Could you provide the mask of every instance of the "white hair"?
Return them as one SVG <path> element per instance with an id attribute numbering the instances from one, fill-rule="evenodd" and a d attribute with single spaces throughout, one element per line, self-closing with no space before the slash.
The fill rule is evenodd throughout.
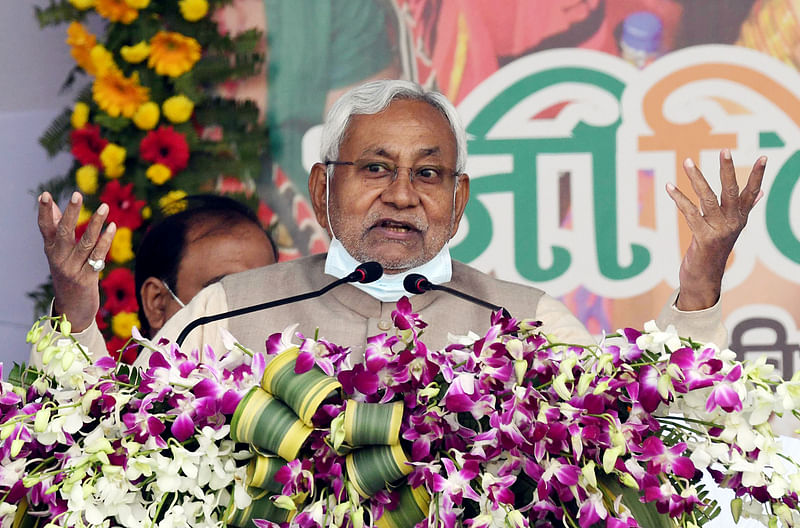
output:
<path id="1" fill-rule="evenodd" d="M 340 148 L 352 116 L 357 115 L 372 115 L 383 111 L 394 100 L 401 99 L 421 101 L 427 103 L 441 112 L 448 122 L 456 142 L 457 155 L 455 172 L 464 173 L 467 155 L 466 134 L 457 111 L 450 101 L 442 93 L 426 90 L 417 83 L 403 80 L 378 80 L 365 83 L 348 91 L 335 102 L 327 114 L 323 127 L 321 141 L 321 158 L 324 162 L 337 160 Z M 334 167 L 330 166 L 329 175 Z"/>

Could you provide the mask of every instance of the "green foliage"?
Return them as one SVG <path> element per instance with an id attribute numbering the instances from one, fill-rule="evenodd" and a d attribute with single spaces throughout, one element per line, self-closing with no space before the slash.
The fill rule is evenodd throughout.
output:
<path id="1" fill-rule="evenodd" d="M 56 25 L 75 20 L 79 20 L 83 18 L 81 12 L 71 5 L 68 0 L 50 0 L 49 6 L 43 8 L 36 6 L 34 7 L 35 15 L 41 28 L 52 25 Z"/>
<path id="2" fill-rule="evenodd" d="M 71 129 L 70 120 L 71 113 L 70 109 L 64 109 L 53 121 L 48 127 L 39 139 L 39 143 L 45 148 L 49 157 L 53 157 L 61 151 L 66 150 L 69 137 L 69 133 Z"/>

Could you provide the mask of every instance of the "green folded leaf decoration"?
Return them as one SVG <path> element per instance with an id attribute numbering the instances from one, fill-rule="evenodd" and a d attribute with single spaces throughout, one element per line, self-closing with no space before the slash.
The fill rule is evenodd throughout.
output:
<path id="1" fill-rule="evenodd" d="M 240 510 L 236 509 L 233 503 L 233 497 L 229 507 L 224 516 L 224 520 L 228 525 L 240 528 L 253 528 L 255 525 L 251 522 L 255 519 L 265 519 L 277 523 L 289 522 L 296 514 L 296 510 L 288 510 L 280 508 L 274 504 L 270 498 L 272 493 L 266 490 L 255 488 L 249 488 L 248 491 L 252 498 L 252 502 L 247 508 Z"/>
<path id="2" fill-rule="evenodd" d="M 399 441 L 399 435 L 403 414 L 404 407 L 403 402 L 399 401 L 387 404 L 369 403 L 362 403 L 350 400 L 346 405 L 344 421 L 345 442 L 351 446 L 384 445 L 396 445 Z"/>
<path id="3" fill-rule="evenodd" d="M 264 519 L 284 523 L 288 510 L 279 509 L 269 497 L 281 494 L 282 486 L 274 480 L 275 473 L 288 461 L 294 460 L 312 432 L 312 418 L 321 404 L 341 387 L 337 379 L 327 376 L 318 366 L 300 374 L 294 372 L 299 349 L 293 347 L 277 355 L 267 366 L 262 377 L 261 387 L 253 387 L 236 407 L 231 423 L 231 436 L 234 441 L 250 443 L 254 455 L 247 468 L 246 482 L 250 493 L 255 497 L 252 506 L 237 512 L 232 503 L 227 514 L 228 524 L 240 527 L 251 526 L 251 519 Z M 361 497 L 366 498 L 402 479 L 413 470 L 398 439 L 404 411 L 403 401 L 386 404 L 372 404 L 347 400 L 342 414 L 334 420 L 343 425 L 345 443 L 340 446 L 343 452 L 351 450 L 344 459 L 347 477 Z M 424 488 L 412 489 L 405 485 L 401 491 L 401 500 L 398 509 L 384 515 L 383 526 L 394 528 L 410 528 L 427 516 L 430 498 Z M 306 497 L 294 498 L 296 504 L 302 503 Z"/>
<path id="4" fill-rule="evenodd" d="M 358 449 L 347 455 L 346 460 L 346 467 L 347 473 L 352 483 L 361 497 L 368 498 L 387 485 L 397 481 L 410 473 L 412 469 L 401 446 L 397 444 L 392 446 L 375 446 Z"/>
<path id="5" fill-rule="evenodd" d="M 231 424 L 231 436 L 234 441 L 250 443 L 258 447 L 277 454 L 288 461 L 294 460 L 303 444 L 311 433 L 313 429 L 302 422 L 292 410 L 279 400 L 274 398 L 268 393 L 259 387 L 253 387 L 242 400 L 236 408 Z"/>
<path id="6" fill-rule="evenodd" d="M 251 487 L 259 488 L 270 491 L 274 493 L 280 493 L 282 489 L 282 485 L 274 480 L 274 476 L 280 468 L 286 465 L 286 461 L 280 457 L 273 455 L 264 455 L 256 454 L 251 460 L 248 465 L 246 477 L 246 484 Z"/>
<path id="7" fill-rule="evenodd" d="M 423 486 L 419 486 L 414 489 L 407 485 L 399 489 L 398 502 L 398 507 L 394 510 L 385 510 L 382 516 L 375 523 L 375 528 L 411 528 L 427 517 L 431 500 L 430 496 Z"/>
<path id="8" fill-rule="evenodd" d="M 262 388 L 287 404 L 307 426 L 312 426 L 312 418 L 323 401 L 342 387 L 336 379 L 325 374 L 322 370 L 315 366 L 308 371 L 301 374 L 295 373 L 295 364 L 299 353 L 297 347 L 293 347 L 281 353 L 270 362 L 265 369 L 262 379 Z"/>

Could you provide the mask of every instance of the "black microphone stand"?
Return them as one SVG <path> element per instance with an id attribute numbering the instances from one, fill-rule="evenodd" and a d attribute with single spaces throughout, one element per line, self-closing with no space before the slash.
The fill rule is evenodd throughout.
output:
<path id="1" fill-rule="evenodd" d="M 368 262 L 360 266 L 349 275 L 333 282 L 318 290 L 281 299 L 274 300 L 221 313 L 198 318 L 190 322 L 181 332 L 176 340 L 176 345 L 181 346 L 190 332 L 197 327 L 205 324 L 223 319 L 230 318 L 261 310 L 296 302 L 323 295 L 330 290 L 345 283 L 356 282 L 368 283 L 377 280 L 382 274 L 382 269 L 378 263 Z"/>
<path id="2" fill-rule="evenodd" d="M 433 284 L 423 275 L 414 273 L 407 276 L 404 280 L 404 287 L 409 293 L 420 294 L 432 290 L 438 290 L 446 292 L 465 300 L 484 307 L 494 311 L 501 311 L 504 318 L 511 318 L 510 314 L 504 307 L 493 304 L 465 293 L 446 286 Z"/>

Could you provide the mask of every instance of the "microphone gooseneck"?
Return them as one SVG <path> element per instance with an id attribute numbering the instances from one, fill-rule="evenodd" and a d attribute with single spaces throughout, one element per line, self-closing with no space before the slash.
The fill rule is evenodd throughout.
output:
<path id="1" fill-rule="evenodd" d="M 194 328 L 212 322 L 292 303 L 320 296 L 334 288 L 342 284 L 354 282 L 369 283 L 378 280 L 383 274 L 383 267 L 378 262 L 367 262 L 360 265 L 350 274 L 329 284 L 318 290 L 281 299 L 266 302 L 213 315 L 201 317 L 190 322 L 181 332 L 176 340 L 176 345 L 181 346 L 188 335 Z"/>
<path id="2" fill-rule="evenodd" d="M 460 291 L 441 285 L 437 285 L 430 282 L 424 275 L 413 273 L 406 276 L 404 280 L 403 285 L 407 292 L 414 294 L 421 294 L 427 291 L 434 290 L 438 290 L 446 292 L 465 300 L 489 309 L 493 311 L 502 311 L 503 317 L 510 318 L 510 314 L 504 307 L 493 304 Z"/>

